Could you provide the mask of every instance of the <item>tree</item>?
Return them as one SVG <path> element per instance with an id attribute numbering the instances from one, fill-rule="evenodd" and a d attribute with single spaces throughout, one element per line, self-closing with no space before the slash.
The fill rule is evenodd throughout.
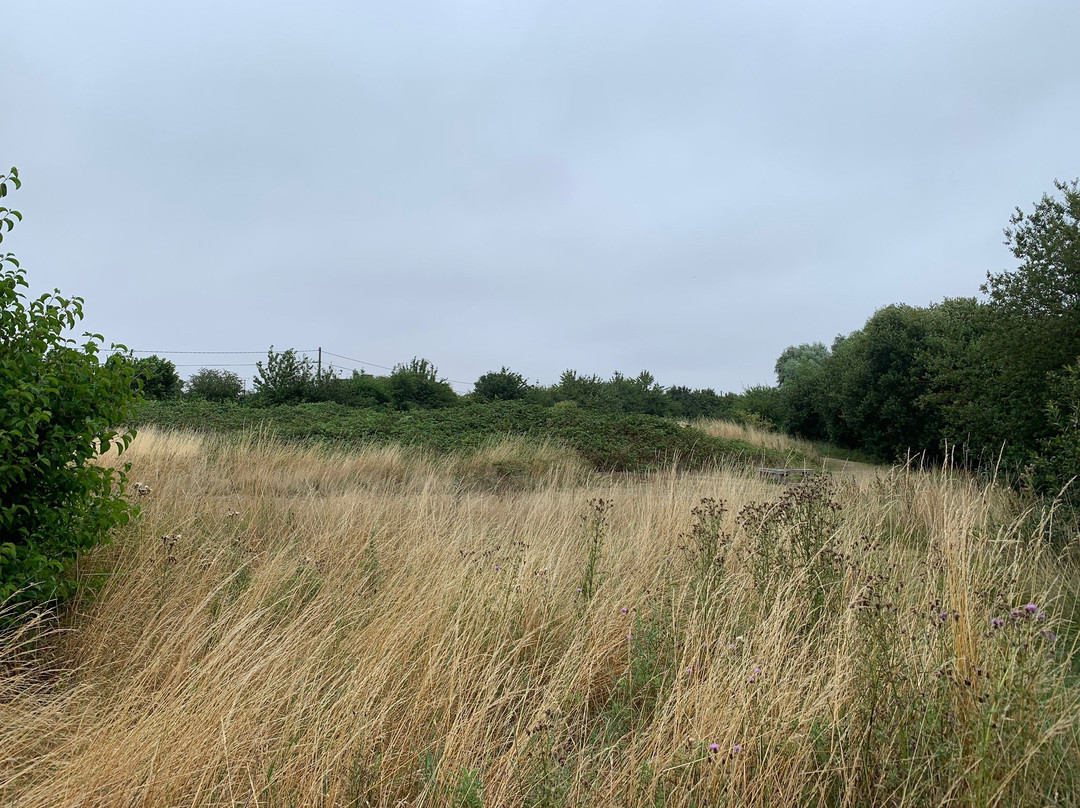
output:
<path id="1" fill-rule="evenodd" d="M 253 383 L 259 403 L 268 405 L 293 404 L 303 402 L 311 392 L 314 376 L 313 362 L 307 357 L 299 358 L 293 348 L 282 352 L 275 352 L 272 345 L 268 352 L 267 360 L 265 365 L 260 361 L 256 362 L 257 373 Z"/>
<path id="2" fill-rule="evenodd" d="M 178 398 L 182 391 L 183 384 L 173 362 L 154 355 L 140 359 L 134 360 L 135 372 L 135 383 L 141 391 L 144 398 L 151 400 L 168 400 Z"/>
<path id="3" fill-rule="evenodd" d="M 427 360 L 415 358 L 409 363 L 396 365 L 390 376 L 388 384 L 391 398 L 395 407 L 400 410 L 413 409 L 436 409 L 455 405 L 458 401 L 457 395 L 446 381 L 438 379 L 437 368 Z"/>
<path id="4" fill-rule="evenodd" d="M 479 377 L 474 386 L 474 394 L 476 398 L 489 401 L 500 400 L 515 400 L 524 398 L 528 392 L 529 386 L 524 377 L 520 374 L 510 371 L 507 367 L 503 366 L 500 371 L 486 373 Z"/>
<path id="5" fill-rule="evenodd" d="M 794 380 L 804 373 L 815 373 L 820 367 L 829 354 L 829 349 L 821 342 L 803 344 L 786 348 L 777 360 L 775 367 L 778 385 L 782 388 L 787 383 Z"/>
<path id="6" fill-rule="evenodd" d="M 1061 197 L 1044 195 L 1029 214 L 1017 208 L 1005 233 L 1005 242 L 1020 263 L 1015 269 L 989 275 L 981 290 L 987 293 L 994 320 L 984 341 L 994 374 L 992 386 L 1000 438 L 1012 446 L 1010 453 L 1016 463 L 1050 434 L 1052 427 L 1045 404 L 1052 393 L 1052 376 L 1080 357 L 1080 187 L 1075 179 L 1072 183 L 1054 182 Z"/>
<path id="7" fill-rule="evenodd" d="M 567 369 L 562 374 L 558 383 L 550 389 L 555 402 L 573 402 L 583 408 L 600 411 L 613 412 L 619 408 L 613 397 L 611 387 L 597 375 L 580 375 L 576 371 Z"/>
<path id="8" fill-rule="evenodd" d="M 244 391 L 244 382 L 238 374 L 227 370 L 212 368 L 200 368 L 198 372 L 192 375 L 188 380 L 186 386 L 187 394 L 194 398 L 198 398 L 213 402 L 235 402 L 239 400 Z"/>
<path id="9" fill-rule="evenodd" d="M 830 355 L 828 348 L 822 342 L 816 342 L 787 347 L 777 360 L 775 367 L 778 382 L 780 405 L 780 426 L 788 433 L 811 439 L 824 439 L 827 435 L 821 412 L 822 384 L 822 371 Z"/>
<path id="10" fill-rule="evenodd" d="M 763 385 L 757 385 L 745 389 L 738 397 L 736 402 L 731 411 L 731 417 L 741 423 L 765 429 L 773 429 L 781 420 L 783 414 L 779 388 Z"/>
<path id="11" fill-rule="evenodd" d="M 927 406 L 925 396 L 930 390 L 927 350 L 933 319 L 929 310 L 902 305 L 891 305 L 876 311 L 861 329 L 834 343 L 831 357 L 822 366 L 821 391 L 822 413 L 831 441 L 840 445 L 863 450 L 886 462 L 904 458 L 908 453 L 936 452 L 939 444 L 940 427 L 934 409 Z"/>
<path id="12" fill-rule="evenodd" d="M 642 370 L 637 377 L 631 378 L 616 372 L 606 384 L 612 398 L 616 402 L 617 409 L 625 413 L 632 413 L 664 416 L 672 414 L 672 406 L 663 389 L 650 372 Z"/>
<path id="13" fill-rule="evenodd" d="M 730 418 L 737 397 L 731 393 L 720 395 L 710 388 L 692 390 L 684 386 L 673 386 L 666 391 L 666 396 L 671 404 L 674 413 L 688 419 L 709 418 Z"/>
<path id="14" fill-rule="evenodd" d="M 391 404 L 391 398 L 388 377 L 378 377 L 368 374 L 361 370 L 353 370 L 351 376 L 339 377 L 333 372 L 323 374 L 316 387 L 316 394 L 319 400 L 329 401 L 349 407 L 362 408 L 384 407 Z"/>
<path id="15" fill-rule="evenodd" d="M 11 253 L 0 254 L 0 512 L 0 602 L 13 596 L 22 603 L 43 602 L 70 595 L 72 585 L 65 573 L 75 555 L 106 539 L 111 528 L 127 523 L 134 509 L 123 495 L 128 466 L 115 468 L 92 461 L 113 448 L 122 453 L 135 431 L 118 427 L 131 417 L 138 395 L 132 386 L 134 371 L 132 363 L 115 356 L 101 363 L 101 335 L 85 334 L 78 340 L 63 336 L 83 318 L 83 299 L 62 297 L 58 289 L 30 301 L 22 290 L 28 288 L 25 272 Z M 0 241 L 22 215 L 0 206 Z M 21 185 L 15 168 L 0 177 L 0 198 Z"/>

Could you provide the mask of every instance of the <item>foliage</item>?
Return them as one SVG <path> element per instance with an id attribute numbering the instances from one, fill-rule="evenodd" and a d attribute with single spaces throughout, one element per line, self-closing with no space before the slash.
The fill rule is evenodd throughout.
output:
<path id="1" fill-rule="evenodd" d="M 132 511 L 123 494 L 127 471 L 93 463 L 95 458 L 113 448 L 126 449 L 134 431 L 118 428 L 130 415 L 137 396 L 132 384 L 135 370 L 131 362 L 116 356 L 101 364 L 101 335 L 83 334 L 84 342 L 63 336 L 83 318 L 83 299 L 62 297 L 58 290 L 29 301 L 22 290 L 28 287 L 25 272 L 11 253 L 0 255 L 0 393 L 0 602 L 13 596 L 23 602 L 41 602 L 66 596 L 70 590 L 64 572 L 77 554 L 104 540 L 111 528 L 126 523 Z M 16 169 L 0 177 L 0 198 L 20 185 Z M 22 219 L 17 212 L 0 207 L 0 242 L 5 227 L 10 231 L 13 219 Z"/>
<path id="2" fill-rule="evenodd" d="M 1029 214 L 1017 209 L 1005 231 L 1006 243 L 1020 263 L 1015 269 L 989 275 L 982 289 L 988 295 L 994 318 L 985 338 L 987 363 L 992 374 L 979 386 L 990 389 L 999 434 L 994 436 L 1030 453 L 1051 429 L 1045 405 L 1051 393 L 1052 375 L 1080 357 L 1080 188 L 1075 181 L 1054 183 L 1062 198 L 1044 195 Z"/>
<path id="3" fill-rule="evenodd" d="M 1017 209 L 1005 231 L 1006 243 L 1019 263 L 1015 269 L 989 274 L 982 288 L 989 301 L 957 297 L 924 308 L 891 304 L 874 313 L 862 328 L 836 340 L 830 353 L 819 343 L 788 347 L 777 360 L 777 416 L 768 416 L 767 388 L 746 391 L 735 410 L 764 416 L 793 434 L 867 452 L 876 459 L 889 462 L 915 457 L 937 463 L 947 458 L 970 468 L 992 469 L 1018 481 L 1024 468 L 1032 467 L 1035 473 L 1028 476 L 1040 493 L 1055 494 L 1063 482 L 1072 439 L 1065 425 L 1071 398 L 1066 367 L 1080 358 L 1080 183 L 1055 182 L 1056 196 L 1046 195 L 1028 212 Z"/>
<path id="4" fill-rule="evenodd" d="M 143 397 L 152 400 L 167 400 L 177 398 L 181 394 L 183 385 L 174 363 L 166 359 L 154 355 L 133 360 L 135 371 L 135 383 L 142 393 Z"/>
<path id="5" fill-rule="evenodd" d="M 214 368 L 202 368 L 189 378 L 186 384 L 186 393 L 192 397 L 214 402 L 234 402 L 239 400 L 244 390 L 244 383 L 240 376 L 231 371 Z"/>
<path id="6" fill-rule="evenodd" d="M 1067 502 L 1074 505 L 1080 501 L 1076 479 L 1080 474 L 1080 364 L 1075 363 L 1052 375 L 1051 397 L 1047 404 L 1047 416 L 1052 426 L 1052 433 L 1041 441 L 1038 454 L 1031 468 L 1032 480 L 1036 489 L 1054 495 L 1063 493 Z"/>
<path id="7" fill-rule="evenodd" d="M 940 427 L 933 413 L 921 403 L 929 388 L 925 356 L 931 318 L 930 311 L 901 305 L 885 307 L 874 314 L 861 329 L 834 345 L 831 360 L 824 367 L 823 385 L 827 401 L 823 415 L 830 439 L 835 443 L 863 449 L 879 459 L 892 462 L 909 454 L 935 448 Z"/>
<path id="8" fill-rule="evenodd" d="M 332 373 L 325 373 L 317 386 L 316 400 L 333 402 L 344 406 L 361 408 L 366 407 L 383 407 L 391 405 L 392 401 L 388 377 L 376 377 L 361 371 L 354 370 L 349 377 L 339 377 Z"/>
<path id="9" fill-rule="evenodd" d="M 297 403 L 304 401 L 309 396 L 313 384 L 314 372 L 313 364 L 308 357 L 299 358 L 293 348 L 282 352 L 276 352 L 270 347 L 265 365 L 260 361 L 256 363 L 257 373 L 254 382 L 255 393 L 260 403 L 267 405 L 275 405 Z"/>
<path id="10" fill-rule="evenodd" d="M 703 418 L 716 419 L 730 419 L 738 397 L 731 393 L 722 395 L 709 388 L 701 389 L 693 389 L 683 386 L 673 386 L 665 392 L 671 404 L 672 414 L 690 420 Z"/>
<path id="11" fill-rule="evenodd" d="M 757 385 L 748 388 L 741 394 L 732 410 L 732 417 L 738 422 L 751 426 L 767 429 L 772 429 L 783 420 L 783 405 L 778 388 L 761 385 Z"/>
<path id="12" fill-rule="evenodd" d="M 438 379 L 437 368 L 427 360 L 415 357 L 410 363 L 397 365 L 389 377 L 388 386 L 392 403 L 398 410 L 421 409 L 435 409 L 452 406 L 459 402 L 457 395 L 446 381 Z"/>
<path id="13" fill-rule="evenodd" d="M 499 400 L 515 400 L 525 398 L 529 387 L 524 377 L 520 374 L 511 371 L 504 366 L 497 372 L 488 372 L 479 377 L 474 386 L 474 396 L 479 399 L 488 401 Z"/>
<path id="14" fill-rule="evenodd" d="M 396 411 L 384 408 L 354 409 L 330 403 L 254 408 L 186 400 L 175 402 L 146 402 L 140 406 L 134 424 L 214 433 L 265 430 L 287 440 L 308 442 L 317 441 L 354 445 L 375 442 L 394 442 L 444 452 L 477 448 L 493 438 L 514 435 L 539 441 L 554 440 L 576 451 L 591 467 L 605 471 L 647 471 L 675 462 L 683 469 L 698 469 L 721 463 L 746 463 L 785 464 L 787 457 L 778 452 L 769 451 L 738 441 L 717 438 L 659 417 L 597 412 L 574 407 L 548 408 L 523 402 L 477 402 L 436 410 Z"/>
<path id="15" fill-rule="evenodd" d="M 783 388 L 805 374 L 815 372 L 829 355 L 829 350 L 821 341 L 810 344 L 805 343 L 797 346 L 790 346 L 782 352 L 775 365 L 778 386 Z"/>

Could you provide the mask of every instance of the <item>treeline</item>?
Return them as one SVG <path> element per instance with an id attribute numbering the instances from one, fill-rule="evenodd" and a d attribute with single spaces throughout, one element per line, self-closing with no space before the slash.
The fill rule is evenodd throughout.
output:
<path id="1" fill-rule="evenodd" d="M 348 376 L 331 367 L 319 373 L 311 360 L 290 350 L 277 352 L 271 348 L 265 362 L 259 361 L 252 392 L 245 393 L 243 379 L 230 371 L 205 367 L 183 383 L 171 361 L 155 356 L 134 360 L 137 382 L 147 400 L 199 399 L 219 403 L 231 402 L 257 407 L 326 402 L 357 408 L 381 408 L 401 411 L 445 408 L 473 402 L 496 401 L 520 401 L 545 407 L 568 404 L 603 413 L 649 415 L 689 419 L 712 418 L 758 421 L 760 389 L 738 394 L 721 394 L 711 389 L 693 389 L 683 386 L 663 388 L 647 370 L 632 378 L 616 372 L 609 380 L 567 369 L 556 384 L 549 386 L 531 384 L 520 374 L 505 367 L 481 375 L 470 392 L 460 396 L 428 360 L 418 358 L 395 367 L 390 374 L 381 377 L 354 370 Z"/>
<path id="2" fill-rule="evenodd" d="M 758 392 L 756 412 L 789 433 L 863 451 L 888 463 L 916 455 L 936 463 L 945 460 L 972 468 L 996 468 L 1042 492 L 1055 494 L 1080 472 L 1080 232 L 1080 190 L 1075 182 L 1055 184 L 1060 196 L 1045 195 L 1030 213 L 1017 209 L 1006 232 L 1006 242 L 1019 263 L 1015 269 L 989 274 L 981 289 L 986 298 L 958 298 L 925 307 L 890 305 L 875 312 L 861 329 L 836 339 L 830 348 L 818 343 L 788 347 L 776 362 L 777 386 Z"/>

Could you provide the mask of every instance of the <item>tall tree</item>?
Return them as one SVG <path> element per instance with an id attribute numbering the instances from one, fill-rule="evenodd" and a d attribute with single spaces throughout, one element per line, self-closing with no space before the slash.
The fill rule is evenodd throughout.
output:
<path id="1" fill-rule="evenodd" d="M 1080 187 L 1076 181 L 1054 183 L 1061 197 L 1045 194 L 1029 214 L 1018 208 L 1005 231 L 1006 243 L 1020 263 L 1015 269 L 989 274 L 982 290 L 987 294 L 995 316 L 986 340 L 989 357 L 993 358 L 995 376 L 993 386 L 1001 438 L 1014 446 L 1012 454 L 1019 459 L 1046 437 L 1051 427 L 1046 404 L 1051 395 L 1052 375 L 1074 362 L 1080 354 Z"/>

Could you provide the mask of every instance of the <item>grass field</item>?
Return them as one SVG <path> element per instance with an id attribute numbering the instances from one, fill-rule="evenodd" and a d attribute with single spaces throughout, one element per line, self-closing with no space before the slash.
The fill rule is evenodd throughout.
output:
<path id="1" fill-rule="evenodd" d="M 250 438 L 194 436 L 146 429 L 130 449 L 133 478 L 149 486 L 141 518 L 79 565 L 87 594 L 59 618 L 42 615 L 0 636 L 0 804 L 7 806 L 482 806 L 1074 805 L 1080 803 L 1080 714 L 1075 619 L 1080 591 L 1075 548 L 1045 540 L 1049 517 L 1003 490 L 949 472 L 838 475 L 788 489 L 734 468 L 604 475 L 563 447 L 504 439 L 467 452 L 437 455 L 390 445 L 337 452 Z"/>

